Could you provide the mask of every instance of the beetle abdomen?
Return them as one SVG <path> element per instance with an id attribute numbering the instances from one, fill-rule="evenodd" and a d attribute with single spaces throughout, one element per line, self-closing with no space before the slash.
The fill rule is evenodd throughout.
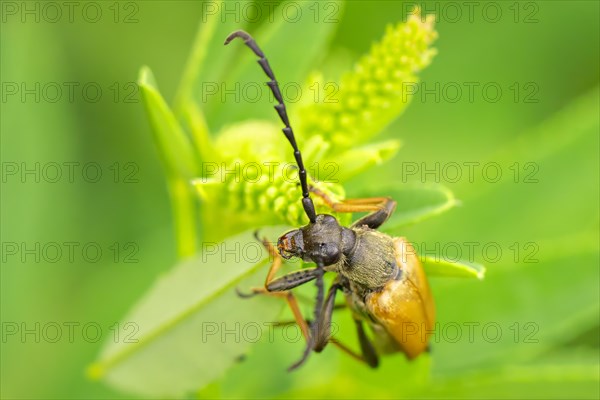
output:
<path id="1" fill-rule="evenodd" d="M 394 279 L 387 282 L 382 290 L 368 294 L 365 300 L 366 307 L 371 316 L 393 337 L 400 349 L 410 359 L 414 358 L 427 349 L 429 340 L 433 330 L 435 315 L 434 303 L 427 280 L 419 260 L 411 244 L 403 238 L 393 238 L 397 266 L 401 271 L 400 279 Z"/>

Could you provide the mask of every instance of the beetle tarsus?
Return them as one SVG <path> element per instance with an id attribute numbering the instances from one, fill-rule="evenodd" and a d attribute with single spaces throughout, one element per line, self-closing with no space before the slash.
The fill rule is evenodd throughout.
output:
<path id="1" fill-rule="evenodd" d="M 312 339 L 308 341 L 308 342 L 301 359 L 295 363 L 290 366 L 287 370 L 288 372 L 292 372 L 293 371 L 305 363 L 308 357 L 312 351 L 313 349 Z"/>
<path id="2" fill-rule="evenodd" d="M 241 298 L 251 298 L 260 293 L 255 291 L 254 291 L 247 293 L 242 292 L 239 288 L 236 287 L 235 290 L 237 295 Z"/>

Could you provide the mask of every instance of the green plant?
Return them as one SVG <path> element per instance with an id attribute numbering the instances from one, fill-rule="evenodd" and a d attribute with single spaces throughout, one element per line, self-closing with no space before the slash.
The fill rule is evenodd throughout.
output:
<path id="1" fill-rule="evenodd" d="M 242 303 L 231 290 L 236 285 L 259 284 L 268 261 L 263 250 L 258 258 L 240 257 L 225 260 L 217 249 L 239 249 L 239 244 L 255 243 L 250 232 L 258 228 L 271 239 L 289 227 L 307 224 L 299 202 L 300 194 L 295 178 L 286 179 L 285 164 L 279 163 L 267 174 L 259 173 L 250 177 L 222 172 L 235 170 L 236 165 L 260 165 L 265 161 L 291 161 L 291 153 L 272 114 L 267 116 L 254 105 L 201 102 L 202 84 L 213 79 L 231 82 L 262 79 L 256 66 L 241 52 L 237 63 L 232 62 L 233 50 L 217 49 L 225 35 L 236 28 L 230 24 L 218 24 L 216 16 L 201 26 L 172 110 L 158 90 L 150 69 L 141 68 L 139 83 L 155 140 L 165 168 L 175 223 L 178 254 L 182 260 L 143 297 L 124 320 L 136 322 L 141 327 L 137 343 L 109 343 L 89 371 L 91 376 L 104 379 L 112 385 L 125 391 L 150 396 L 180 396 L 203 387 L 221 376 L 249 347 L 250 343 L 229 343 L 212 337 L 198 344 L 198 333 L 206 330 L 206 323 L 216 324 L 267 323 L 276 317 L 281 305 L 267 298 Z M 334 102 L 312 102 L 304 100 L 291 108 L 291 122 L 298 125 L 298 138 L 305 160 L 319 160 L 312 171 L 311 184 L 335 199 L 346 198 L 344 183 L 395 156 L 401 144 L 397 139 L 372 143 L 373 138 L 404 111 L 410 98 L 406 96 L 407 85 L 418 82 L 417 73 L 429 65 L 436 51 L 430 47 L 437 35 L 433 27 L 433 16 L 422 17 L 418 8 L 410 13 L 406 22 L 388 27 L 382 39 L 341 78 Z M 333 26 L 307 26 L 280 22 L 262 28 L 254 35 L 268 56 L 277 58 L 275 71 L 285 71 L 286 76 L 301 79 L 309 61 L 323 52 Z M 397 211 L 383 229 L 390 234 L 400 234 L 405 226 L 448 210 L 458 203 L 449 189 L 439 185 L 409 185 L 389 182 L 375 186 L 357 188 L 361 196 L 389 195 L 398 201 Z M 474 264 L 424 257 L 426 269 L 429 275 L 483 277 L 483 267 Z M 313 73 L 302 83 L 306 93 L 310 87 L 327 87 L 323 74 Z M 336 166 L 335 182 L 313 179 L 327 174 L 326 165 Z M 317 212 L 331 212 L 323 202 L 316 198 Z M 425 373 L 427 361 L 422 359 L 414 373 Z M 303 37 L 298 46 L 289 46 L 288 41 Z M 338 215 L 341 221 L 350 223 L 351 215 Z M 296 54 L 302 54 L 304 63 L 297 62 Z M 206 165 L 217 165 L 217 171 L 207 169 Z"/>

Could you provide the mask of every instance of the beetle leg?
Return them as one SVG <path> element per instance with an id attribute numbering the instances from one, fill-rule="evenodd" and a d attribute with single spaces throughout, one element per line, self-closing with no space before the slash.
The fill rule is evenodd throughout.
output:
<path id="1" fill-rule="evenodd" d="M 351 227 L 357 227 L 365 225 L 372 229 L 376 229 L 381 226 L 384 222 L 388 220 L 393 213 L 396 207 L 397 202 L 389 198 L 384 198 L 383 202 L 379 203 L 381 208 L 361 218 L 354 223 Z"/>
<path id="2" fill-rule="evenodd" d="M 369 214 L 361 218 L 354 223 L 351 227 L 356 227 L 365 225 L 372 229 L 376 229 L 384 223 L 393 213 L 397 203 L 389 197 L 380 197 L 356 199 L 347 199 L 340 202 L 333 201 L 327 194 L 316 188 L 310 187 L 311 191 L 317 196 L 322 198 L 325 203 L 334 211 L 340 213 L 369 212 Z"/>
<path id="3" fill-rule="evenodd" d="M 362 321 L 353 314 L 353 318 L 355 322 L 361 351 L 361 355 L 356 353 L 336 339 L 331 337 L 331 322 L 333 311 L 335 307 L 335 298 L 337 291 L 343 289 L 344 285 L 338 278 L 334 282 L 330 288 L 321 313 L 321 318 L 313 334 L 315 338 L 314 351 L 319 353 L 323 350 L 327 343 L 331 343 L 346 353 L 356 359 L 365 363 L 372 368 L 378 367 L 378 357 L 374 348 L 371 342 L 367 336 L 364 330 Z"/>
<path id="4" fill-rule="evenodd" d="M 251 289 L 251 293 L 243 293 L 236 289 L 237 294 L 241 297 L 246 298 L 261 294 L 281 298 L 285 298 L 294 316 L 295 321 L 301 329 L 303 335 L 308 342 L 309 339 L 309 330 L 308 325 L 301 312 L 295 296 L 288 290 L 301 284 L 317 278 L 314 274 L 314 269 L 310 269 L 295 271 L 276 279 L 272 279 L 276 273 L 281 267 L 282 263 L 282 259 L 273 246 L 266 238 L 260 240 L 255 232 L 255 237 L 261 241 L 269 253 L 273 258 L 273 262 L 270 267 L 266 277 L 264 287 Z"/>
<path id="5" fill-rule="evenodd" d="M 270 292 L 263 288 L 257 288 L 252 290 L 252 294 L 241 294 L 238 290 L 238 294 L 241 297 L 250 297 L 258 294 L 265 295 L 278 298 L 284 298 L 288 304 L 289 307 L 294 317 L 294 321 L 285 324 L 277 323 L 277 326 L 283 325 L 287 325 L 295 323 L 299 326 L 306 341 L 308 341 L 310 336 L 309 333 L 309 329 L 308 325 L 301 312 L 297 301 L 295 296 L 291 292 L 287 291 L 277 292 Z"/>
<path id="6" fill-rule="evenodd" d="M 296 321 L 294 320 L 288 320 L 286 321 L 279 321 L 274 324 L 275 327 L 284 327 L 292 325 L 296 323 Z M 344 303 L 334 304 L 333 310 L 346 310 L 348 306 Z M 298 301 L 299 303 L 308 302 L 308 299 L 300 296 L 296 294 L 295 297 Z M 305 321 L 309 324 L 312 323 L 312 320 L 308 319 Z M 272 294 L 275 294 L 280 292 L 272 292 Z"/>
<path id="7" fill-rule="evenodd" d="M 370 340 L 367 336 L 364 330 L 362 321 L 355 319 L 355 320 L 359 342 L 361 349 L 362 356 L 364 360 L 370 367 L 375 368 L 377 367 L 379 363 L 377 354 L 374 347 Z"/>
<path id="8" fill-rule="evenodd" d="M 289 290 L 308 282 L 309 282 L 317 278 L 320 272 L 317 268 L 309 268 L 300 270 L 293 271 L 278 278 L 270 281 L 266 285 L 266 290 L 269 292 L 277 292 Z"/>
<path id="9" fill-rule="evenodd" d="M 275 249 L 273 245 L 268 241 L 266 237 L 261 240 L 258 235 L 258 230 L 254 232 L 255 238 L 262 243 L 269 253 L 269 254 L 273 261 L 265 279 L 265 283 L 264 284 L 267 288 L 268 283 L 272 280 L 276 272 L 281 268 L 282 264 L 282 258 Z"/>
<path id="10" fill-rule="evenodd" d="M 374 347 L 364 330 L 362 321 L 353 316 L 356 326 L 361 352 L 360 355 L 345 345 L 335 338 L 330 338 L 329 342 L 353 358 L 368 365 L 370 368 L 377 368 L 379 364 L 379 360 Z"/>
<path id="11" fill-rule="evenodd" d="M 264 289 L 267 293 L 285 292 L 288 297 L 288 302 L 296 320 L 300 326 L 307 341 L 305 350 L 301 359 L 289 368 L 290 371 L 301 365 L 306 359 L 314 346 L 315 331 L 316 327 L 314 321 L 309 327 L 300 312 L 295 298 L 289 290 L 303 284 L 316 279 L 318 289 L 318 293 L 315 308 L 315 321 L 319 321 L 321 313 L 323 300 L 323 277 L 324 271 L 322 267 L 299 270 L 291 272 L 276 279 L 272 279 L 274 273 L 272 268 L 270 269 Z M 264 238 L 263 243 L 267 248 L 271 255 L 281 263 L 281 256 L 276 252 L 274 247 Z M 289 299 L 293 299 L 293 305 Z"/>
<path id="12" fill-rule="evenodd" d="M 324 322 L 322 323 L 321 328 L 326 327 L 326 334 L 317 336 L 317 340 L 325 341 L 327 342 L 317 342 L 315 346 L 315 351 L 320 352 L 328 341 L 344 352 L 359 361 L 363 362 L 372 368 L 376 368 L 379 363 L 377 354 L 371 342 L 367 336 L 364 330 L 362 321 L 353 314 L 353 319 L 355 323 L 361 351 L 361 354 L 358 354 L 334 338 L 330 337 L 331 315 L 335 305 L 334 301 L 336 289 L 342 289 L 344 286 L 336 281 L 330 289 L 325 306 L 325 311 L 323 315 Z M 323 347 L 317 347 L 321 345 Z"/>
<path id="13" fill-rule="evenodd" d="M 262 243 L 269 253 L 270 256 L 273 260 L 269 269 L 266 276 L 264 286 L 266 288 L 269 282 L 273 280 L 273 278 L 277 271 L 281 268 L 282 264 L 282 259 L 279 254 L 275 251 L 274 246 L 265 238 L 261 239 L 258 235 L 258 230 L 254 232 L 254 236 L 256 240 Z M 253 288 L 251 293 L 243 293 L 236 289 L 237 294 L 241 297 L 246 298 L 251 297 L 257 294 L 264 292 L 264 288 Z"/>
<path id="14" fill-rule="evenodd" d="M 338 290 L 342 288 L 342 285 L 337 281 L 332 284 L 329 290 L 320 317 L 321 317 L 315 328 L 315 339 L 314 348 L 315 352 L 321 352 L 329 341 L 331 332 L 331 324 L 332 316 L 335 305 L 335 297 Z"/>
<path id="15" fill-rule="evenodd" d="M 331 319 L 335 305 L 335 296 L 338 290 L 342 289 L 342 285 L 338 279 L 331 286 L 327 292 L 327 296 L 321 307 L 318 300 L 315 315 L 315 320 L 311 325 L 311 336 L 301 359 L 290 367 L 288 371 L 294 370 L 304 363 L 312 350 L 319 354 L 331 340 Z"/>
<path id="16" fill-rule="evenodd" d="M 263 245 L 266 248 L 273 260 L 266 277 L 264 285 L 264 288 L 253 288 L 251 294 L 244 294 L 238 291 L 238 294 L 242 297 L 251 297 L 256 294 L 267 292 L 282 292 L 296 287 L 302 284 L 310 281 L 316 279 L 320 272 L 317 271 L 317 268 L 311 268 L 294 271 L 275 279 L 274 276 L 281 267 L 282 265 L 282 258 L 271 243 L 265 238 L 261 240 L 258 236 L 257 232 L 255 232 L 255 236 Z"/>
<path id="17" fill-rule="evenodd" d="M 362 354 L 358 354 L 354 351 L 336 339 L 330 339 L 330 343 L 336 347 L 356 360 L 362 362 L 366 364 L 372 368 L 377 368 L 379 364 L 379 361 L 374 349 L 372 354 L 367 354 L 362 348 Z"/>

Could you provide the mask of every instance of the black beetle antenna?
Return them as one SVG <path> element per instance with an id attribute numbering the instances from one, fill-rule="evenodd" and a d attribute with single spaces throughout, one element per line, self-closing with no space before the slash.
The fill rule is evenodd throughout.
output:
<path id="1" fill-rule="evenodd" d="M 244 31 L 239 30 L 230 34 L 226 39 L 224 44 L 226 45 L 236 38 L 242 38 L 244 42 L 259 58 L 258 62 L 265 73 L 271 80 L 267 83 L 278 103 L 274 107 L 285 126 L 282 130 L 288 140 L 293 147 L 295 159 L 299 169 L 299 178 L 302 189 L 302 202 L 305 212 L 311 223 L 316 222 L 316 214 L 313 202 L 310 196 L 307 181 L 307 173 L 303 163 L 302 157 L 297 145 L 293 131 L 290 125 L 285 104 L 275 77 L 273 72 L 264 54 L 250 35 Z"/>

